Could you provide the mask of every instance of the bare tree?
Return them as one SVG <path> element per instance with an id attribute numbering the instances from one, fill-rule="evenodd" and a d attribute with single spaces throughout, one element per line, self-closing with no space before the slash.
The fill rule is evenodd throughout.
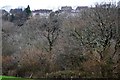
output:
<path id="1" fill-rule="evenodd" d="M 51 52 L 56 41 L 60 33 L 61 29 L 61 22 L 59 18 L 57 13 L 53 12 L 52 12 L 49 17 L 48 20 L 48 21 L 45 26 L 46 26 L 45 30 L 45 34 L 44 35 L 48 41 L 48 45 L 49 47 L 47 51 L 50 52 Z"/>
<path id="2" fill-rule="evenodd" d="M 118 48 L 115 47 L 117 46 L 119 41 L 118 40 L 118 15 L 117 17 L 118 13 L 117 10 L 116 5 L 109 3 L 111 4 L 97 4 L 95 8 L 91 8 L 87 11 L 90 11 L 83 15 L 87 17 L 83 18 L 86 20 L 88 25 L 83 29 L 79 31 L 76 28 L 75 31 L 75 35 L 74 35 L 79 41 L 80 39 L 80 45 L 81 43 L 84 47 L 83 48 L 88 51 L 96 51 L 99 55 L 98 61 L 102 62 L 105 61 L 105 63 L 104 65 L 101 65 L 101 76 L 104 77 L 105 77 L 105 73 L 108 72 L 107 74 L 109 75 L 110 73 L 113 74 L 114 70 L 114 65 L 113 67 L 114 62 L 114 58 L 115 54 L 118 55 L 118 53 L 116 53 Z M 104 67 L 102 67 L 106 65 L 105 64 L 111 64 L 112 66 L 112 68 L 107 69 Z M 108 52 L 106 51 L 110 49 L 114 49 L 110 52 Z M 109 72 L 109 70 L 112 70 L 112 72 Z M 111 62 L 112 60 L 113 64 L 109 62 Z M 108 71 L 105 71 L 106 70 Z"/>

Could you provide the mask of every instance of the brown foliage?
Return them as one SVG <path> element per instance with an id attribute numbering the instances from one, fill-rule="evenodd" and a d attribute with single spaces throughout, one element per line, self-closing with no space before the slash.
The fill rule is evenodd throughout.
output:
<path id="1" fill-rule="evenodd" d="M 41 73 L 41 76 L 44 72 L 45 73 L 49 71 L 49 64 L 50 66 L 49 61 L 49 55 L 48 57 L 47 53 L 45 53 L 40 50 L 33 48 L 32 49 L 28 50 L 30 49 L 26 49 L 23 51 L 22 51 L 21 55 L 22 53 L 21 59 L 18 65 L 20 70 L 18 71 L 22 74 L 26 74 L 24 73 L 28 74 L 27 73 L 35 75 L 32 73 L 37 73 L 37 72 Z"/>
<path id="2" fill-rule="evenodd" d="M 3 75 L 8 75 L 8 73 L 10 70 L 14 70 L 16 66 L 14 63 L 14 58 L 11 56 L 2 56 L 2 71 Z"/>

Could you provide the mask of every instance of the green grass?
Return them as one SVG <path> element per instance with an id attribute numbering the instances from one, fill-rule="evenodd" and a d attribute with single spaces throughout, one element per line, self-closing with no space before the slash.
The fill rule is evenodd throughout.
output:
<path id="1" fill-rule="evenodd" d="M 19 77 L 7 76 L 0 76 L 0 80 L 34 80 L 32 79 L 27 79 Z"/>

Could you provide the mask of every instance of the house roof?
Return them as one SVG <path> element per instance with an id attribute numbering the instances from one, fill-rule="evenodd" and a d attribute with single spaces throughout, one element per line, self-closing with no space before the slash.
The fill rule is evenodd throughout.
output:
<path id="1" fill-rule="evenodd" d="M 39 9 L 41 10 L 37 10 L 31 11 L 34 13 L 48 13 L 52 12 L 52 10 L 44 9 Z"/>
<path id="2" fill-rule="evenodd" d="M 62 5 L 61 10 L 72 10 L 72 7 L 70 6 L 63 6 Z"/>
<path id="3" fill-rule="evenodd" d="M 87 6 L 79 6 L 75 9 L 78 10 L 85 9 L 89 7 Z"/>
<path id="4" fill-rule="evenodd" d="M 12 14 L 17 13 L 21 13 L 22 11 L 22 9 L 12 9 L 11 8 L 10 13 L 14 13 Z"/>

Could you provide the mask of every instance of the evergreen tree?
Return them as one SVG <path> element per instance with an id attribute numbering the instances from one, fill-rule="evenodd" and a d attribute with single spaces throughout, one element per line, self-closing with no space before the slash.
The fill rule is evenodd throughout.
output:
<path id="1" fill-rule="evenodd" d="M 31 12 L 29 4 L 26 9 L 25 7 L 25 12 L 27 16 L 30 16 Z"/>

